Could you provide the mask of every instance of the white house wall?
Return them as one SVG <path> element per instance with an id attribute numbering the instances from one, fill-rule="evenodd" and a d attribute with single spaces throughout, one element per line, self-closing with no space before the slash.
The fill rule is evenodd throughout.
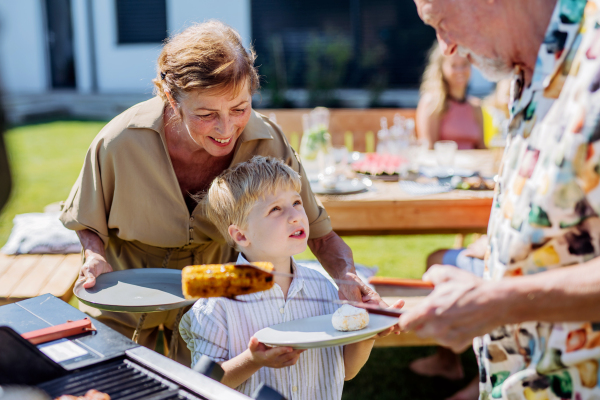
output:
<path id="1" fill-rule="evenodd" d="M 48 87 L 48 76 L 46 72 L 49 67 L 47 61 L 45 22 L 40 0 L 0 0 L 0 84 L 4 93 L 41 93 L 46 91 Z"/>
<path id="2" fill-rule="evenodd" d="M 114 0 L 94 0 L 93 5 L 96 51 L 96 65 L 98 89 L 102 93 L 152 93 L 152 80 L 155 74 L 155 63 L 160 51 L 161 44 L 127 44 L 121 45 L 117 44 L 116 6 Z"/>
<path id="3" fill-rule="evenodd" d="M 151 94 L 153 89 L 152 79 L 156 76 L 156 61 L 161 49 L 161 44 L 130 44 L 118 45 L 117 40 L 116 13 L 115 2 L 110 0 L 94 0 L 93 9 L 95 24 L 96 56 L 98 90 L 102 93 L 144 93 Z M 169 33 L 179 32 L 192 23 L 214 18 L 220 19 L 240 32 L 246 44 L 250 42 L 250 0 L 226 0 L 222 1 L 206 0 L 167 0 L 167 25 Z M 76 51 L 81 52 L 85 46 L 78 46 Z M 82 84 L 81 89 L 86 91 L 86 85 Z M 77 60 L 84 58 L 78 53 Z M 73 0 L 78 3 L 85 0 Z"/>
<path id="4" fill-rule="evenodd" d="M 73 33 L 74 59 L 77 90 L 82 93 L 89 93 L 93 91 L 92 62 L 92 58 L 90 44 L 90 33 L 88 21 L 88 0 L 71 0 L 71 10 Z"/>

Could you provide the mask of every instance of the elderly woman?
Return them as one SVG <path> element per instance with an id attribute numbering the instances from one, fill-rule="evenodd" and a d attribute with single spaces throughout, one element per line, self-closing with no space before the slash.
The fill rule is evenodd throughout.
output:
<path id="1" fill-rule="evenodd" d="M 254 64 L 255 54 L 245 49 L 237 32 L 220 22 L 212 21 L 190 27 L 167 42 L 159 57 L 154 98 L 134 106 L 109 122 L 92 142 L 79 177 L 72 190 L 62 212 L 61 219 L 66 227 L 77 231 L 83 247 L 84 259 L 78 283 L 91 288 L 100 274 L 129 268 L 162 268 L 179 269 L 191 264 L 233 262 L 237 256 L 205 215 L 203 204 L 194 201 L 194 195 L 206 191 L 214 178 L 227 168 L 250 159 L 255 155 L 273 156 L 283 160 L 303 177 L 301 194 L 310 225 L 309 247 L 332 277 L 344 279 L 354 268 L 351 250 L 332 230 L 328 215 L 315 199 L 298 158 L 278 127 L 252 109 L 252 94 L 258 89 L 259 79 Z M 159 325 L 164 324 L 169 338 L 179 313 L 175 311 L 148 314 L 139 337 L 139 343 L 154 348 Z M 81 305 L 81 309 L 123 334 L 131 336 L 139 320 L 140 314 L 104 312 Z M 358 301 L 361 295 L 356 285 L 341 286 L 342 294 Z M 178 361 L 189 365 L 189 352 L 180 341 Z"/>
<path id="2" fill-rule="evenodd" d="M 447 56 L 443 55 L 436 40 L 429 52 L 428 64 L 423 75 L 420 91 L 421 97 L 417 107 L 416 120 L 416 126 L 419 137 L 429 143 L 431 149 L 436 141 L 445 140 L 455 141 L 460 149 L 478 149 L 485 148 L 483 132 L 483 118 L 481 109 L 476 99 L 467 97 L 467 88 L 471 72 L 471 65 L 467 59 L 457 54 Z"/>

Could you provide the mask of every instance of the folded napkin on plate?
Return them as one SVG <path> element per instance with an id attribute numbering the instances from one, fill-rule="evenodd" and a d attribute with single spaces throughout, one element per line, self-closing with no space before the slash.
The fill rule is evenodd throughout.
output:
<path id="1" fill-rule="evenodd" d="M 14 226 L 7 242 L 0 252 L 11 255 L 20 254 L 58 254 L 77 253 L 81 251 L 81 245 L 76 233 L 64 227 L 58 219 L 60 212 L 52 212 L 50 213 L 33 213 L 16 215 L 13 221 Z"/>
<path id="2" fill-rule="evenodd" d="M 407 193 L 411 195 L 425 195 L 443 193 L 453 190 L 453 186 L 448 183 L 419 183 L 411 181 L 400 181 L 399 184 L 402 190 Z"/>

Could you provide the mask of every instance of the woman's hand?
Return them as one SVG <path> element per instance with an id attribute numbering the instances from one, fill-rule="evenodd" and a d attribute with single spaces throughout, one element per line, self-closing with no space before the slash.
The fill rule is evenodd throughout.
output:
<path id="1" fill-rule="evenodd" d="M 296 364 L 300 355 L 306 350 L 295 350 L 290 347 L 269 347 L 264 344 L 259 342 L 255 337 L 251 337 L 248 347 L 253 362 L 261 367 L 278 368 L 284 368 Z"/>
<path id="2" fill-rule="evenodd" d="M 87 259 L 82 266 L 79 274 L 78 283 L 83 282 L 83 287 L 88 288 L 95 287 L 96 279 L 99 275 L 113 271 L 112 267 L 110 266 L 102 256 L 95 254 L 85 258 Z"/>
<path id="3" fill-rule="evenodd" d="M 401 309 L 405 304 L 404 300 L 398 300 L 391 306 L 390 306 L 382 300 L 379 294 L 366 284 L 356 275 L 349 273 L 346 275 L 357 284 L 362 296 L 362 302 L 366 304 L 371 304 L 382 308 Z M 398 334 L 400 331 L 399 323 L 381 332 L 371 339 L 376 339 L 385 337 L 389 335 L 393 332 Z M 342 293 L 339 298 L 343 299 Z"/>
<path id="4" fill-rule="evenodd" d="M 96 282 L 96 278 L 100 275 L 104 273 L 112 272 L 113 270 L 106 260 L 105 255 L 104 245 L 101 239 L 95 232 L 86 229 L 84 230 L 76 231 L 82 245 L 84 251 L 85 261 L 80 270 L 79 277 L 77 281 L 78 285 L 82 284 L 84 288 L 90 288 L 94 286 Z"/>
<path id="5" fill-rule="evenodd" d="M 494 283 L 484 281 L 474 275 L 451 266 L 433 265 L 422 278 L 435 284 L 435 289 L 423 302 L 400 317 L 400 326 L 403 331 L 413 331 L 419 336 L 425 338 L 433 338 L 441 345 L 449 348 L 458 353 L 470 346 L 473 338 L 488 333 L 505 322 L 505 308 L 501 304 L 503 300 L 508 300 L 494 287 Z"/>
<path id="6" fill-rule="evenodd" d="M 340 280 L 348 280 L 351 284 L 338 284 L 339 291 L 343 296 L 343 300 L 360 301 L 361 297 L 360 292 L 355 284 L 352 276 L 355 272 L 354 263 L 351 248 L 333 231 L 324 236 L 316 239 L 308 239 L 308 246 L 324 268 L 332 278 Z"/>

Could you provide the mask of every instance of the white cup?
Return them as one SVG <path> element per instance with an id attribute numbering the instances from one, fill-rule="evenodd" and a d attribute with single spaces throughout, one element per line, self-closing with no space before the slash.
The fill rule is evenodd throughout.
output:
<path id="1" fill-rule="evenodd" d="M 436 160 L 438 166 L 446 168 L 452 168 L 454 164 L 455 155 L 458 148 L 457 143 L 453 141 L 443 140 L 434 143 L 434 148 Z"/>

